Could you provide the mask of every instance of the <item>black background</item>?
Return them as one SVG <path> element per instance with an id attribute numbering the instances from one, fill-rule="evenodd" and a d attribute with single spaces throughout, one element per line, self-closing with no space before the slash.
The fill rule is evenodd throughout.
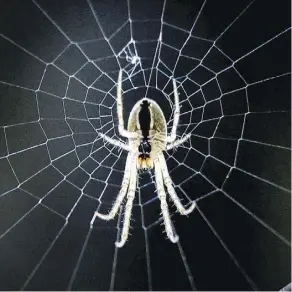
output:
<path id="1" fill-rule="evenodd" d="M 9 0 L 0 3 L 0 289 L 5 290 L 150 290 L 278 290 L 291 282 L 290 241 L 291 232 L 290 177 L 290 1 L 270 1 L 258 0 L 134 1 L 36 0 Z M 124 116 L 126 122 L 132 106 L 144 96 L 152 98 L 163 108 L 170 130 L 172 123 L 172 75 L 178 80 L 181 104 L 181 114 L 178 136 L 192 132 L 191 141 L 175 151 L 165 154 L 169 170 L 178 194 L 185 204 L 194 199 L 199 207 L 188 217 L 178 215 L 172 206 L 174 227 L 180 238 L 179 244 L 172 244 L 166 237 L 160 216 L 160 205 L 156 195 L 153 173 L 141 173 L 133 213 L 131 235 L 123 249 L 115 249 L 120 216 L 109 222 L 96 219 L 91 230 L 90 222 L 95 210 L 106 212 L 118 194 L 122 179 L 126 153 L 112 148 L 97 137 L 96 130 L 117 138 L 118 134 L 115 98 L 117 75 L 120 67 L 124 68 Z M 140 63 L 135 67 L 125 57 L 131 53 L 139 55 Z M 162 43 L 157 41 L 162 31 Z"/>

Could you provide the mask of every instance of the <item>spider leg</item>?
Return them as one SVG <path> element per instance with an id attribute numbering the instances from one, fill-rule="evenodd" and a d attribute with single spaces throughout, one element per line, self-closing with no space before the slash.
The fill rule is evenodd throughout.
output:
<path id="1" fill-rule="evenodd" d="M 183 205 L 181 203 L 178 197 L 172 184 L 173 184 L 168 171 L 166 162 L 164 157 L 162 153 L 159 156 L 159 161 L 162 172 L 163 180 L 164 178 L 164 183 L 166 186 L 169 194 L 177 209 L 181 215 L 187 215 L 191 213 L 194 209 L 196 207 L 196 203 L 194 201 L 189 208 L 185 209 Z"/>
<path id="2" fill-rule="evenodd" d="M 188 134 L 181 138 L 169 144 L 167 144 L 166 149 L 166 150 L 170 150 L 182 144 L 188 140 L 191 136 L 191 133 Z"/>
<path id="3" fill-rule="evenodd" d="M 130 149 L 129 145 L 126 144 L 118 140 L 112 138 L 102 133 L 98 133 L 99 136 L 111 144 L 118 147 L 123 149 L 129 152 L 130 150 Z"/>
<path id="4" fill-rule="evenodd" d="M 166 233 L 168 237 L 173 243 L 177 242 L 179 238 L 175 233 L 172 226 L 170 216 L 166 199 L 166 195 L 164 187 L 162 173 L 159 160 L 155 160 L 154 164 L 155 166 L 155 174 L 157 193 L 161 203 L 161 208 L 165 226 Z"/>
<path id="5" fill-rule="evenodd" d="M 94 217 L 92 219 L 92 224 L 97 216 L 98 217 L 103 220 L 110 220 L 114 218 L 118 211 L 120 206 L 122 203 L 125 197 L 129 185 L 131 172 L 130 171 L 134 164 L 135 163 L 134 158 L 135 157 L 132 153 L 128 153 L 125 169 L 125 174 L 122 182 L 122 186 L 118 196 L 117 197 L 114 204 L 112 208 L 108 214 L 102 214 L 97 211 L 94 213 Z"/>
<path id="6" fill-rule="evenodd" d="M 118 124 L 118 130 L 121 136 L 128 138 L 134 138 L 138 137 L 138 134 L 134 132 L 130 132 L 125 129 L 124 124 L 123 111 L 122 92 L 122 68 L 119 72 L 118 80 L 117 97 L 117 106 Z"/>
<path id="7" fill-rule="evenodd" d="M 174 115 L 173 124 L 172 128 L 171 133 L 167 138 L 167 142 L 170 143 L 174 142 L 176 138 L 176 133 L 179 120 L 180 110 L 179 102 L 179 98 L 176 83 L 174 78 L 173 80 L 174 96 L 175 104 L 175 108 Z"/>
<path id="8" fill-rule="evenodd" d="M 137 169 L 134 165 L 134 163 L 133 163 L 129 172 L 131 173 L 130 176 L 130 183 L 127 196 L 127 202 L 125 208 L 124 220 L 123 225 L 120 241 L 118 241 L 114 244 L 119 248 L 122 247 L 125 243 L 128 237 L 129 232 L 131 215 L 132 211 L 133 203 L 135 196 L 136 187 L 137 179 Z"/>

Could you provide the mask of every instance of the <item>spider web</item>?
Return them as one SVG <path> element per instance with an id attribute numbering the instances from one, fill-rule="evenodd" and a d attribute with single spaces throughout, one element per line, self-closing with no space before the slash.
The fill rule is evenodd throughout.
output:
<path id="1" fill-rule="evenodd" d="M 290 246 L 290 43 L 289 1 L 281 1 L 276 5 L 270 1 L 95 1 L 50 1 L 42 0 L 21 2 L 14 0 L 1 5 L 0 44 L 1 55 L 0 92 L 0 290 L 196 290 L 278 290 L 291 282 Z M 118 139 L 116 107 L 116 82 L 119 68 L 123 68 L 124 116 L 126 121 L 133 105 L 141 98 L 147 96 L 157 101 L 165 114 L 170 132 L 173 116 L 172 76 L 177 80 L 181 109 L 177 136 L 192 133 L 191 139 L 182 146 L 165 154 L 169 171 L 180 199 L 186 205 L 195 199 L 198 207 L 189 217 L 179 216 L 172 207 L 172 219 L 180 240 L 177 245 L 166 240 L 152 173 L 141 173 L 133 209 L 131 236 L 122 250 L 113 245 L 119 234 L 123 211 L 115 220 L 105 222 L 98 219 L 89 225 L 95 210 L 107 212 L 118 194 L 124 172 L 126 153 L 105 143 L 97 135 L 97 130 Z"/>

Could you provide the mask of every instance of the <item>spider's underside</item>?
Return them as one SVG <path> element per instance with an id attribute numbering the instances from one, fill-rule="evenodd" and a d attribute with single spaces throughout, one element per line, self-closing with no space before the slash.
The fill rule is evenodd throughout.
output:
<path id="1" fill-rule="evenodd" d="M 128 144 L 126 144 L 99 132 L 99 136 L 108 142 L 129 152 L 127 157 L 124 175 L 120 191 L 111 210 L 108 214 L 102 214 L 96 211 L 91 221 L 92 225 L 96 217 L 106 220 L 113 219 L 117 213 L 125 197 L 127 196 L 122 232 L 120 241 L 116 242 L 116 247 L 122 247 L 125 243 L 128 237 L 130 225 L 130 220 L 137 183 L 137 172 L 139 168 L 145 170 L 154 168 L 157 193 L 161 203 L 161 208 L 167 236 L 174 243 L 178 241 L 178 237 L 175 233 L 172 226 L 168 207 L 166 199 L 165 185 L 168 192 L 177 209 L 181 215 L 186 215 L 192 212 L 196 205 L 194 201 L 187 210 L 182 204 L 175 191 L 171 178 L 170 178 L 163 152 L 172 149 L 185 142 L 190 136 L 190 134 L 176 140 L 176 132 L 178 124 L 180 111 L 179 108 L 179 99 L 175 81 L 173 78 L 173 83 L 175 103 L 175 107 L 173 125 L 170 135 L 167 134 L 167 125 L 166 120 L 162 111 L 158 104 L 153 100 L 148 98 L 144 98 L 136 103 L 130 113 L 127 130 L 124 126 L 122 95 L 122 70 L 120 70 L 118 79 L 117 100 L 118 128 L 120 135 L 128 139 Z M 144 115 L 148 116 L 148 124 L 141 117 Z"/>

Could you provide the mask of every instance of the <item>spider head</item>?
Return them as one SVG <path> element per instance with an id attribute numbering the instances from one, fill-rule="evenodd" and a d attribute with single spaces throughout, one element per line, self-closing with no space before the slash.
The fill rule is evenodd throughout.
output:
<path id="1" fill-rule="evenodd" d="M 137 163 L 138 169 L 141 169 L 145 171 L 150 169 L 153 168 L 153 161 L 150 157 L 149 155 L 141 154 L 138 156 Z"/>
<path id="2" fill-rule="evenodd" d="M 153 168 L 153 162 L 151 158 L 150 159 L 151 146 L 148 140 L 149 139 L 142 139 L 138 149 L 139 149 L 139 154 L 137 162 L 138 168 L 143 170 L 147 170 L 151 168 Z"/>

